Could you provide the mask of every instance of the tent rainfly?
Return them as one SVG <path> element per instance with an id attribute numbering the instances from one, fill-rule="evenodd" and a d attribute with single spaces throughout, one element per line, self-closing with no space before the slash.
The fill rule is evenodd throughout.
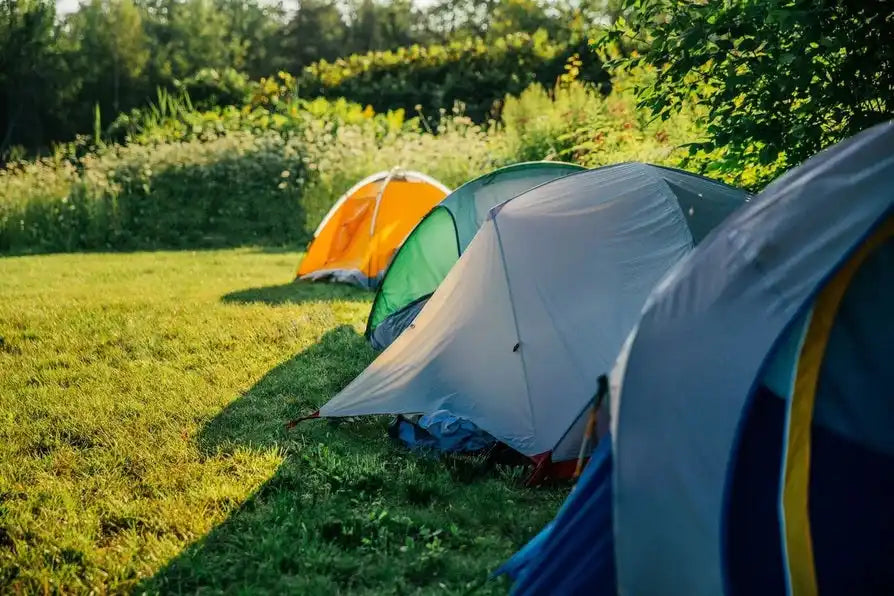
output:
<path id="1" fill-rule="evenodd" d="M 523 192 L 548 181 L 585 169 L 580 166 L 558 162 L 529 162 L 506 166 L 467 182 L 449 195 L 423 218 L 406 239 L 392 261 L 377 291 L 367 324 L 365 335 L 376 349 L 384 349 L 411 323 L 465 249 L 486 218 L 491 208 Z"/>
<path id="2" fill-rule="evenodd" d="M 488 218 L 415 321 L 368 368 L 318 412 L 322 417 L 447 412 L 471 423 L 522 454 L 542 462 L 575 462 L 582 432 L 567 431 L 594 393 L 597 375 L 611 365 L 638 316 L 643 302 L 657 280 L 723 219 L 747 199 L 744 192 L 690 173 L 638 163 L 628 163 L 577 173 L 548 182 L 492 209 Z"/>
<path id="3" fill-rule="evenodd" d="M 585 473 L 552 524 L 502 568 L 516 578 L 514 594 L 568 593 L 639 594 L 673 591 L 689 594 L 890 594 L 894 580 L 894 366 L 894 121 L 868 130 L 817 155 L 772 183 L 754 202 L 729 219 L 655 288 L 612 373 L 610 433 L 599 443 Z"/>
<path id="4" fill-rule="evenodd" d="M 443 184 L 421 173 L 396 169 L 389 172 L 383 171 L 363 179 L 338 199 L 319 225 L 297 272 L 297 278 L 312 280 L 327 279 L 355 284 L 365 288 L 375 288 L 394 254 L 406 236 L 426 213 L 451 191 Z"/>

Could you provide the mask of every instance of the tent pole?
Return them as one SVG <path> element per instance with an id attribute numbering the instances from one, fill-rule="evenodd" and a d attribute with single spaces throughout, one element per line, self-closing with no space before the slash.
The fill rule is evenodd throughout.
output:
<path id="1" fill-rule="evenodd" d="M 598 412 L 608 392 L 608 384 L 606 375 L 601 375 L 598 380 L 598 387 L 597 392 L 593 399 L 593 405 L 590 411 L 583 439 L 580 448 L 577 460 L 577 465 L 573 477 L 575 479 L 579 478 L 583 470 L 587 452 L 590 448 L 598 419 Z"/>

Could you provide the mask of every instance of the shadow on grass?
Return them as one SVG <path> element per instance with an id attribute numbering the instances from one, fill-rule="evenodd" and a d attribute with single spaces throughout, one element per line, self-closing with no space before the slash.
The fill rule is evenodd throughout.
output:
<path id="1" fill-rule="evenodd" d="M 316 301 L 333 300 L 345 300 L 356 301 L 371 300 L 372 294 L 359 288 L 345 284 L 301 281 L 295 281 L 290 283 L 244 289 L 229 293 L 221 297 L 221 302 L 246 304 L 251 303 L 262 303 L 272 305 L 293 304 Z"/>
<path id="2" fill-rule="evenodd" d="M 317 593 L 315 574 L 302 574 L 307 558 L 302 538 L 306 533 L 306 513 L 296 516 L 296 507 L 313 507 L 318 499 L 305 500 L 309 470 L 304 454 L 308 449 L 317 453 L 333 428 L 327 421 L 309 421 L 289 432 L 284 426 L 289 420 L 315 409 L 357 375 L 371 359 L 372 351 L 351 326 L 341 326 L 327 332 L 318 343 L 274 368 L 251 388 L 205 425 L 197 439 L 200 450 L 206 458 L 234 458 L 234 467 L 240 450 L 261 451 L 277 447 L 286 457 L 274 476 L 206 536 L 186 549 L 151 579 L 136 587 L 135 593 L 180 593 L 208 589 L 218 591 L 281 592 Z"/>
<path id="3" fill-rule="evenodd" d="M 69 254 L 88 255 L 129 255 L 137 253 L 169 252 L 174 253 L 198 253 L 242 249 L 254 254 L 299 254 L 305 250 L 305 245 L 266 244 L 257 242 L 231 243 L 218 242 L 214 243 L 179 246 L 155 245 L 144 245 L 117 247 L 51 248 L 36 246 L 30 247 L 0 248 L 0 259 L 11 257 L 48 256 Z"/>
<path id="4" fill-rule="evenodd" d="M 252 252 L 263 254 L 289 254 L 302 253 L 306 252 L 309 247 L 309 243 L 297 245 L 293 244 L 259 244 L 251 246 Z M 298 263 L 296 259 L 296 267 Z"/>
<path id="5" fill-rule="evenodd" d="M 189 546 L 151 578 L 136 586 L 135 593 L 385 593 L 444 592 L 443 585 L 451 585 L 449 592 L 460 593 L 481 580 L 550 518 L 554 507 L 531 511 L 543 497 L 518 489 L 520 478 L 497 477 L 493 469 L 469 458 L 429 458 L 410 454 L 387 438 L 383 420 L 369 417 L 337 423 L 321 420 L 308 420 L 289 432 L 283 425 L 290 419 L 314 410 L 349 382 L 372 360 L 373 352 L 351 326 L 341 326 L 326 333 L 319 342 L 270 371 L 259 382 L 205 425 L 196 441 L 204 457 L 220 461 L 232 458 L 232 485 L 238 485 L 239 472 L 251 464 L 245 453 L 278 449 L 285 457 L 275 474 L 249 498 L 228 513 L 228 518 L 197 542 Z M 498 583 L 480 593 L 506 592 Z M 518 507 L 494 508 L 508 499 L 514 500 Z"/>

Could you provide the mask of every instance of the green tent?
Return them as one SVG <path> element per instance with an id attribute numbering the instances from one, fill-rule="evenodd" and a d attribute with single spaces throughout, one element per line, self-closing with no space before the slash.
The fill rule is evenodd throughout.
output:
<path id="1" fill-rule="evenodd" d="M 366 336 L 374 347 L 381 350 L 391 344 L 404 329 L 408 327 L 472 239 L 492 208 L 524 192 L 547 182 L 586 169 L 576 165 L 558 162 L 526 162 L 498 169 L 468 182 L 453 192 L 426 215 L 408 236 L 392 260 L 377 291 L 367 324 Z"/>

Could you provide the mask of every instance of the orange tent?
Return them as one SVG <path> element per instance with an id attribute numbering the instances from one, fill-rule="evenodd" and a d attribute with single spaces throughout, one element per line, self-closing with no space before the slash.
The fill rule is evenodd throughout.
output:
<path id="1" fill-rule="evenodd" d="M 450 192 L 443 184 L 418 172 L 394 170 L 390 172 L 379 172 L 360 181 L 340 198 L 319 225 L 305 257 L 298 268 L 297 276 L 302 279 L 327 279 L 352 283 L 369 288 L 376 287 L 395 252 L 403 241 L 421 219 Z"/>

